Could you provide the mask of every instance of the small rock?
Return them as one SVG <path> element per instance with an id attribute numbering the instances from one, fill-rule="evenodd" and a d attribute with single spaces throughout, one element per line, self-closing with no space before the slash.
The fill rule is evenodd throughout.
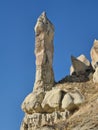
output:
<path id="1" fill-rule="evenodd" d="M 62 101 L 62 109 L 72 110 L 74 106 L 73 99 L 70 95 L 70 94 L 67 93 L 64 97 Z"/>
<path id="2" fill-rule="evenodd" d="M 55 111 L 56 108 L 56 110 L 60 109 L 61 102 L 62 98 L 62 94 L 63 94 L 61 90 L 59 89 L 54 89 L 52 90 L 47 92 L 44 99 L 42 103 L 42 109 L 43 107 L 44 111 L 48 112 L 52 112 Z"/>
<path id="3" fill-rule="evenodd" d="M 81 104 L 84 102 L 84 98 L 81 93 L 77 90 L 76 91 L 72 93 L 72 92 L 66 94 L 63 99 L 62 102 L 62 109 L 66 109 L 70 111 L 70 110 L 74 110 L 76 108 Z"/>
<path id="4" fill-rule="evenodd" d="M 27 113 L 31 113 L 30 114 L 34 112 L 42 112 L 43 111 L 41 105 L 42 102 L 44 98 L 45 94 L 43 91 L 39 91 L 41 92 L 34 92 L 29 94 L 25 99 L 22 104 L 22 106 L 21 106 L 23 111 Z"/>

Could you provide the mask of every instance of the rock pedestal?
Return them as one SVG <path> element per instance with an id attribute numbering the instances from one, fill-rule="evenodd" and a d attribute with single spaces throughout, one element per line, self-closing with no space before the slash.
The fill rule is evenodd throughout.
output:
<path id="1" fill-rule="evenodd" d="M 46 90 L 50 90 L 52 87 L 54 83 L 54 75 L 52 67 L 53 59 L 53 55 L 54 49 L 53 44 L 54 32 L 54 28 L 52 24 L 48 19 L 45 12 L 43 12 L 40 17 L 39 17 L 35 26 L 35 48 L 36 64 L 36 75 L 34 87 L 34 90 L 41 89 Z"/>

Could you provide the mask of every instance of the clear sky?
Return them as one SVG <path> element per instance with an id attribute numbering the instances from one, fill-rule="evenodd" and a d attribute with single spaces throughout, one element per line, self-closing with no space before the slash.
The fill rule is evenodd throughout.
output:
<path id="1" fill-rule="evenodd" d="M 98 0 L 0 0 L 0 130 L 19 130 L 22 119 L 24 114 L 21 109 L 21 104 L 26 95 L 27 95 L 32 91 L 35 78 L 35 62 L 34 49 L 35 41 L 34 26 L 39 15 L 44 11 L 46 11 L 48 17 L 55 26 L 55 30 L 54 47 L 55 47 L 54 54 L 54 62 L 53 64 L 55 76 L 55 80 L 57 81 L 61 79 L 66 75 L 69 74 L 69 69 L 71 64 L 70 60 L 70 56 L 73 55 L 77 57 L 81 54 L 84 54 L 90 61 L 90 50 L 93 44 L 94 39 L 98 39 Z"/>

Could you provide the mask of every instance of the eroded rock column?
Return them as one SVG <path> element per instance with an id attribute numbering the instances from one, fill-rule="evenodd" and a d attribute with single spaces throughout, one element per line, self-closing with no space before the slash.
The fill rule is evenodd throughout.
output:
<path id="1" fill-rule="evenodd" d="M 54 83 L 54 75 L 52 66 L 53 60 L 53 55 L 54 49 L 53 44 L 54 32 L 54 28 L 52 24 L 48 19 L 45 12 L 43 12 L 40 17 L 39 17 L 35 26 L 35 48 L 36 64 L 36 75 L 34 87 L 34 90 L 40 89 L 49 90 L 51 89 Z"/>

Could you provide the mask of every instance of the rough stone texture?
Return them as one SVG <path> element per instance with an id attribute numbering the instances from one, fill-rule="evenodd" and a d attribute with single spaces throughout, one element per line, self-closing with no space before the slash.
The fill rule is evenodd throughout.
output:
<path id="1" fill-rule="evenodd" d="M 93 81 L 94 83 L 98 83 L 98 67 L 97 67 L 93 75 Z"/>
<path id="2" fill-rule="evenodd" d="M 87 75 L 92 71 L 92 67 L 91 67 L 90 63 L 84 55 L 81 55 L 77 58 L 76 58 L 73 56 L 71 56 L 72 65 L 70 69 L 70 75 L 74 74 L 78 75 L 82 75 L 87 74 Z"/>
<path id="3" fill-rule="evenodd" d="M 50 90 L 52 87 L 54 83 L 54 76 L 52 67 L 53 57 L 54 48 L 53 45 L 54 32 L 54 28 L 52 24 L 48 19 L 45 12 L 43 12 L 40 17 L 39 17 L 35 26 L 35 35 L 36 33 L 35 42 L 35 47 L 36 63 L 36 76 L 35 81 L 34 90 L 39 89 Z"/>
<path id="4" fill-rule="evenodd" d="M 23 129 L 24 130 L 24 129 L 27 130 L 35 130 L 33 129 L 37 130 L 36 129 L 38 130 L 47 128 L 47 129 L 51 128 L 52 129 L 53 128 L 54 130 L 54 127 L 50 127 L 58 121 L 62 120 L 66 120 L 67 119 L 66 116 L 70 114 L 69 113 L 68 111 L 61 112 L 57 111 L 54 111 L 54 112 L 50 114 L 42 113 L 43 114 L 39 113 L 35 113 L 30 115 L 31 114 L 26 114 L 21 125 L 21 130 Z M 47 127 L 44 127 L 45 126 Z"/>
<path id="5" fill-rule="evenodd" d="M 90 51 L 92 61 L 92 65 L 95 70 L 98 65 L 98 40 L 94 40 L 93 47 L 91 49 L 91 53 Z"/>
<path id="6" fill-rule="evenodd" d="M 79 105 L 79 109 L 78 109 L 73 112 L 72 113 L 68 111 L 64 113 L 65 112 L 53 111 L 55 112 L 48 114 L 50 113 L 34 113 L 34 115 L 32 114 L 26 114 L 23 120 L 23 122 L 21 126 L 21 130 L 44 130 L 45 128 L 50 129 L 50 128 L 56 130 L 90 130 L 88 129 L 94 130 L 98 130 L 98 108 L 98 85 L 93 83 L 93 82 L 92 78 L 90 81 L 86 82 L 79 83 L 73 82 L 73 83 L 71 82 L 67 83 L 63 82 L 56 85 L 56 87 L 61 89 L 64 90 L 66 89 L 67 90 L 71 93 L 73 93 L 73 92 L 76 88 L 80 90 L 81 94 L 84 95 L 85 99 L 83 104 L 81 105 Z M 34 127 L 31 126 L 35 123 L 34 122 L 31 118 L 35 115 L 37 115 L 37 117 L 40 117 L 39 120 L 41 119 L 42 122 L 38 121 L 40 125 L 38 125 L 38 128 Z M 52 116 L 53 121 L 52 123 L 52 119 L 49 124 L 49 121 L 51 116 Z M 47 122 L 48 119 L 48 124 Z M 30 123 L 31 120 L 31 125 Z M 63 116 L 61 116 L 62 114 Z M 62 117 L 64 116 L 64 118 Z"/>
<path id="7" fill-rule="evenodd" d="M 70 92 L 65 95 L 62 101 L 62 108 L 65 109 L 70 110 L 68 111 L 73 110 L 77 108 L 78 108 L 78 106 L 84 102 L 84 98 L 82 94 L 77 90 L 74 90 L 74 92 Z"/>
<path id="8" fill-rule="evenodd" d="M 36 91 L 38 92 L 33 92 L 28 95 L 25 99 L 22 104 L 22 110 L 25 112 L 30 114 L 36 112 L 42 112 L 43 110 L 41 106 L 41 104 L 44 98 L 45 94 L 43 91 L 38 91 L 40 92 Z"/>
<path id="9" fill-rule="evenodd" d="M 62 102 L 62 108 L 65 109 L 72 110 L 74 107 L 73 98 L 69 95 L 71 94 L 66 94 L 63 99 Z"/>
<path id="10" fill-rule="evenodd" d="M 72 56 L 72 58 L 71 56 L 73 66 L 70 67 L 70 75 L 72 75 L 76 70 L 76 72 L 79 71 L 85 71 L 85 69 L 88 69 L 86 68 L 90 66 L 90 63 L 88 59 L 82 54 L 80 56 L 76 58 Z M 85 64 L 80 63 L 83 62 Z M 77 62 L 80 61 L 82 62 Z M 76 61 L 76 59 L 77 59 L 77 60 Z M 80 67 L 81 67 L 81 68 L 80 69 Z M 77 69 L 78 69 L 78 70 L 77 71 Z"/>
<path id="11" fill-rule="evenodd" d="M 56 110 L 54 109 L 59 110 L 60 108 L 61 102 L 63 94 L 61 90 L 59 89 L 54 89 L 46 93 L 45 97 L 42 103 L 42 105 L 43 109 L 47 112 L 52 112 Z"/>
<path id="12" fill-rule="evenodd" d="M 25 113 L 25 115 L 21 124 L 21 126 L 20 130 L 98 130 L 98 83 L 98 76 L 97 57 L 98 59 L 97 51 L 98 47 L 98 42 L 97 40 L 95 41 L 91 51 L 92 61 L 93 66 L 94 66 L 95 71 L 94 73 L 92 69 L 90 63 L 83 54 L 78 59 L 74 57 L 72 57 L 72 64 L 74 69 L 74 73 L 72 69 L 72 75 L 67 76 L 63 79 L 57 83 L 54 84 L 54 76 L 52 67 L 53 57 L 53 42 L 54 30 L 53 26 L 46 16 L 46 14 L 42 12 L 42 15 L 38 18 L 37 23 L 35 27 L 36 39 L 35 51 L 36 59 L 36 78 L 33 92 L 28 95 L 25 99 L 22 104 L 22 109 Z"/>

